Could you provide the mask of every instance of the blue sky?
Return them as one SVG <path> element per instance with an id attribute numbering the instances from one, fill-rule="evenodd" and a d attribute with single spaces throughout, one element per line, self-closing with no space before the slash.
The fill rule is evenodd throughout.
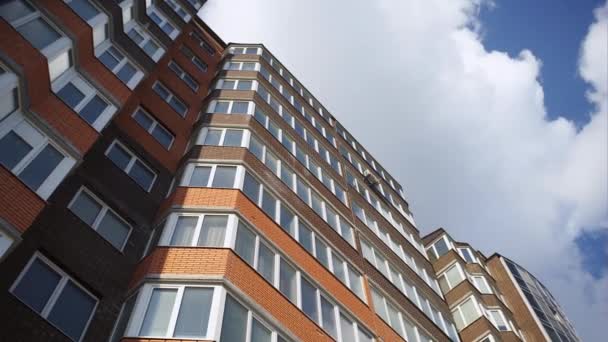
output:
<path id="1" fill-rule="evenodd" d="M 483 7 L 480 17 L 483 27 L 484 45 L 490 50 L 506 51 L 512 56 L 517 56 L 522 49 L 532 50 L 534 55 L 542 61 L 541 78 L 545 93 L 545 102 L 549 118 L 553 119 L 561 116 L 573 121 L 580 127 L 590 121 L 589 113 L 594 109 L 584 96 L 587 86 L 578 74 L 579 47 L 593 19 L 593 10 L 601 5 L 604 1 L 592 0 L 496 0 L 494 8 Z"/>

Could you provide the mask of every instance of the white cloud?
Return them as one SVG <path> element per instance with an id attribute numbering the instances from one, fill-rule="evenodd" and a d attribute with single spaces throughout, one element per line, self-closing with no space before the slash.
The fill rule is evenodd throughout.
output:
<path id="1" fill-rule="evenodd" d="M 564 306 L 581 334 L 588 341 L 599 340 L 602 333 L 601 323 L 608 320 L 608 279 L 594 280 L 583 271 L 573 240 L 583 227 L 597 226 L 608 217 L 607 89 L 607 5 L 596 12 L 596 19 L 582 45 L 580 63 L 581 77 L 590 84 L 589 98 L 596 106 L 589 123 L 579 131 L 566 119 L 547 121 L 543 89 L 539 79 L 542 62 L 526 49 L 514 58 L 503 52 L 486 50 L 479 33 L 481 24 L 477 17 L 481 0 L 457 0 L 305 1 L 263 0 L 256 3 L 245 0 L 209 1 L 202 10 L 203 19 L 227 41 L 264 43 L 403 185 L 422 233 L 443 225 L 457 239 L 470 242 L 488 254 L 496 251 L 514 259 L 539 276 Z"/>

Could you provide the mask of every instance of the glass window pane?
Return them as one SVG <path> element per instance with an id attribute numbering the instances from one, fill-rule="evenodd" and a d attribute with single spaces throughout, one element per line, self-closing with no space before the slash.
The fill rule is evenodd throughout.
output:
<path id="1" fill-rule="evenodd" d="M 390 322 L 390 326 L 394 329 L 404 338 L 404 334 L 401 328 L 401 326 L 397 309 L 392 305 L 388 304 L 388 311 Z"/>
<path id="2" fill-rule="evenodd" d="M 213 181 L 212 187 L 221 188 L 230 188 L 234 187 L 235 176 L 236 172 L 236 167 L 228 166 L 217 166 Z"/>
<path id="3" fill-rule="evenodd" d="M 344 268 L 344 260 L 337 255 L 338 254 L 332 253 L 332 256 L 334 273 L 342 283 L 346 284 L 346 274 Z"/>
<path id="4" fill-rule="evenodd" d="M 26 141 L 13 131 L 11 131 L 0 139 L 0 163 L 5 167 L 10 170 L 18 164 L 33 148 Z"/>
<path id="5" fill-rule="evenodd" d="M 173 141 L 173 135 L 163 127 L 158 124 L 157 125 L 153 130 L 151 135 L 163 146 L 168 149 Z"/>
<path id="6" fill-rule="evenodd" d="M 98 57 L 100 60 L 108 69 L 113 70 L 114 67 L 121 61 L 112 53 L 115 49 L 111 47 L 103 53 Z"/>
<path id="7" fill-rule="evenodd" d="M 277 202 L 275 198 L 269 193 L 265 190 L 263 191 L 262 206 L 262 210 L 269 216 L 274 220 L 275 218 L 276 220 L 276 204 Z"/>
<path id="8" fill-rule="evenodd" d="M 323 217 L 323 209 L 322 202 L 318 195 L 314 192 L 311 192 L 311 205 L 313 209 L 319 216 Z"/>
<path id="9" fill-rule="evenodd" d="M 151 117 L 147 115 L 140 109 L 138 109 L 134 115 L 133 117 L 136 122 L 142 127 L 147 130 L 150 128 L 154 121 Z"/>
<path id="10" fill-rule="evenodd" d="M 79 114 L 86 121 L 90 124 L 92 124 L 98 119 L 101 114 L 109 105 L 100 97 L 96 95 L 82 108 Z"/>
<path id="11" fill-rule="evenodd" d="M 337 339 L 337 330 L 335 313 L 333 304 L 332 304 L 321 295 L 321 303 L 322 323 L 324 330 L 328 332 L 334 339 Z"/>
<path id="12" fill-rule="evenodd" d="M 79 194 L 77 198 L 73 203 L 70 208 L 78 217 L 90 226 L 92 226 L 97 216 L 101 210 L 102 206 L 94 199 L 90 195 L 83 191 Z"/>
<path id="13" fill-rule="evenodd" d="M 319 239 L 315 239 L 316 249 L 316 257 L 328 270 L 329 268 L 329 262 L 327 248 L 326 244 Z"/>
<path id="14" fill-rule="evenodd" d="M 373 288 L 372 287 L 371 291 L 374 308 L 377 314 L 388 323 L 390 321 L 388 317 L 388 313 L 385 305 L 383 296 L 382 296 Z"/>
<path id="15" fill-rule="evenodd" d="M 176 246 L 191 246 L 195 230 L 198 219 L 197 217 L 179 216 L 177 220 L 176 224 L 171 240 L 169 244 Z"/>
<path id="16" fill-rule="evenodd" d="M 45 263 L 36 257 L 31 264 L 26 273 L 23 275 L 18 284 L 13 290 L 13 294 L 35 311 L 41 313 L 44 307 L 54 291 L 60 280 L 61 276 Z"/>
<path id="17" fill-rule="evenodd" d="M 37 49 L 41 50 L 55 42 L 62 36 L 43 19 L 39 17 L 20 26 L 17 29 L 24 37 L 26 39 Z"/>
<path id="18" fill-rule="evenodd" d="M 136 74 L 137 70 L 130 62 L 126 62 L 121 68 L 118 72 L 117 75 L 120 80 L 125 83 L 125 84 L 129 82 L 135 74 Z"/>
<path id="19" fill-rule="evenodd" d="M 279 288 L 280 292 L 284 294 L 287 298 L 295 304 L 297 295 L 296 290 L 296 273 L 295 269 L 288 264 L 281 258 L 280 269 L 280 281 Z"/>
<path id="20" fill-rule="evenodd" d="M 228 113 L 229 103 L 229 102 L 222 101 L 218 101 L 216 104 L 214 111 L 216 113 Z"/>
<path id="21" fill-rule="evenodd" d="M 253 319 L 252 327 L 252 331 L 251 342 L 271 342 L 271 331 L 255 319 Z"/>
<path id="22" fill-rule="evenodd" d="M 79 90 L 73 83 L 69 82 L 62 88 L 57 92 L 57 96 L 71 108 L 74 109 L 85 97 L 84 93 Z"/>
<path id="23" fill-rule="evenodd" d="M 184 116 L 187 110 L 187 106 L 180 100 L 175 97 L 172 97 L 169 102 L 169 105 L 177 112 L 182 116 Z"/>
<path id="24" fill-rule="evenodd" d="M 222 89 L 226 90 L 230 90 L 234 89 L 236 82 L 237 81 L 231 80 L 224 80 L 222 84 L 221 90 Z"/>
<path id="25" fill-rule="evenodd" d="M 365 295 L 363 290 L 362 283 L 361 274 L 355 270 L 351 267 L 348 267 L 349 278 L 350 286 L 349 286 L 358 297 L 364 300 L 365 300 Z"/>
<path id="26" fill-rule="evenodd" d="M 472 322 L 478 317 L 479 317 L 479 314 L 476 309 L 473 301 L 470 297 L 469 299 L 464 302 L 464 303 L 460 305 L 460 308 L 465 320 L 465 324 L 468 324 Z"/>
<path id="27" fill-rule="evenodd" d="M 151 57 L 153 57 L 153 56 L 159 48 L 159 47 L 156 43 L 151 40 L 148 40 L 143 47 L 144 51 Z"/>
<path id="28" fill-rule="evenodd" d="M 166 336 L 170 318 L 175 299 L 177 293 L 177 289 L 171 289 L 155 288 L 152 292 L 139 334 L 141 336 Z"/>
<path id="29" fill-rule="evenodd" d="M 205 337 L 207 333 L 207 329 L 211 307 L 213 292 L 213 288 L 186 287 L 184 291 L 179 311 L 175 328 L 174 337 Z"/>
<path id="30" fill-rule="evenodd" d="M 302 311 L 310 318 L 314 321 L 318 323 L 318 316 L 316 294 L 316 288 L 308 281 L 304 278 L 301 278 L 302 306 Z"/>
<path id="31" fill-rule="evenodd" d="M 225 304 L 224 315 L 222 324 L 220 341 L 240 342 L 246 342 L 247 324 L 247 310 L 229 295 L 227 294 Z"/>
<path id="32" fill-rule="evenodd" d="M 165 86 L 158 82 L 154 84 L 153 89 L 159 96 L 165 100 L 167 100 L 170 95 L 169 91 L 165 88 Z"/>
<path id="33" fill-rule="evenodd" d="M 313 254 L 313 249 L 312 232 L 310 229 L 301 222 L 300 221 L 299 228 L 299 241 L 302 246 L 310 253 Z"/>
<path id="34" fill-rule="evenodd" d="M 366 332 L 365 332 L 360 329 L 358 330 L 359 342 L 373 342 L 373 338 Z M 410 341 L 410 339 L 407 340 Z M 414 340 L 412 339 L 411 339 L 412 341 Z"/>
<path id="35" fill-rule="evenodd" d="M 434 245 L 436 250 L 438 254 L 438 256 L 441 256 L 446 253 L 449 249 L 445 241 L 445 238 L 441 237 Z"/>
<path id="36" fill-rule="evenodd" d="M 60 152 L 51 145 L 47 145 L 20 174 L 19 177 L 22 181 L 32 189 L 37 190 L 40 186 L 63 159 L 64 157 Z"/>
<path id="37" fill-rule="evenodd" d="M 276 175 L 278 172 L 278 159 L 271 153 L 267 150 L 266 152 L 266 156 L 265 165 Z"/>
<path id="38" fill-rule="evenodd" d="M 283 205 L 281 205 L 280 220 L 280 226 L 290 234 L 290 235 L 295 237 L 295 230 L 296 222 L 295 217 L 292 211 Z"/>
<path id="39" fill-rule="evenodd" d="M 353 322 L 349 319 L 344 316 L 345 315 L 340 315 L 340 323 L 341 327 L 342 339 L 344 341 L 355 341 L 355 334 Z"/>
<path id="40" fill-rule="evenodd" d="M 146 190 L 150 189 L 155 177 L 155 174 L 139 160 L 136 160 L 128 174 L 143 188 Z"/>
<path id="41" fill-rule="evenodd" d="M 116 215 L 110 211 L 107 211 L 105 216 L 104 216 L 97 229 L 100 235 L 110 242 L 113 246 L 120 250 L 123 246 L 125 241 L 126 240 L 130 230 L 129 226 L 126 225 L 123 220 Z"/>
<path id="42" fill-rule="evenodd" d="M 95 17 L 100 12 L 87 0 L 71 0 L 68 4 L 76 13 L 86 21 L 87 21 Z"/>
<path id="43" fill-rule="evenodd" d="M 140 44 L 144 39 L 142 35 L 140 34 L 133 28 L 128 32 L 128 36 L 137 44 Z"/>
<path id="44" fill-rule="evenodd" d="M 258 264 L 257 270 L 266 280 L 272 284 L 274 284 L 274 253 L 265 245 L 261 243 L 259 247 Z"/>
<path id="45" fill-rule="evenodd" d="M 206 134 L 205 139 L 203 144 L 205 145 L 209 145 L 218 146 L 220 143 L 222 131 L 221 129 L 209 129 Z"/>
<path id="46" fill-rule="evenodd" d="M 17 0 L 11 1 L 5 1 L 0 4 L 0 16 L 6 20 L 6 21 L 10 22 L 28 15 L 33 13 L 36 11 L 26 2 L 21 0 L 17 1 Z"/>
<path id="47" fill-rule="evenodd" d="M 259 193 L 260 189 L 260 184 L 248 173 L 246 173 L 244 179 L 243 191 L 247 197 L 251 200 L 256 204 L 258 203 Z"/>
<path id="48" fill-rule="evenodd" d="M 291 189 L 293 186 L 293 180 L 294 172 L 288 167 L 287 167 L 284 162 L 281 166 L 281 174 L 280 176 L 282 181 Z"/>
<path id="49" fill-rule="evenodd" d="M 206 187 L 209 181 L 210 174 L 211 170 L 211 167 L 207 166 L 196 166 L 193 171 L 190 181 L 188 185 L 194 187 Z"/>
<path id="50" fill-rule="evenodd" d="M 131 159 L 131 155 L 121 146 L 115 143 L 110 150 L 107 155 L 109 159 L 113 161 L 115 165 L 124 170 L 125 170 Z"/>
<path id="51" fill-rule="evenodd" d="M 239 114 L 246 114 L 248 110 L 248 107 L 249 103 L 247 102 L 236 101 L 234 103 L 233 102 L 232 113 Z"/>
<path id="52" fill-rule="evenodd" d="M 235 252 L 242 258 L 250 265 L 253 266 L 254 257 L 255 249 L 255 235 L 247 228 L 243 224 L 239 223 L 236 240 L 235 247 Z"/>
<path id="53" fill-rule="evenodd" d="M 239 90 L 251 90 L 252 88 L 252 81 L 244 81 L 240 80 L 237 86 L 238 91 Z"/>
<path id="54" fill-rule="evenodd" d="M 307 204 L 309 203 L 309 200 L 308 187 L 304 182 L 299 179 L 301 178 L 297 178 L 296 187 L 296 191 L 298 196 Z"/>
<path id="55" fill-rule="evenodd" d="M 228 215 L 206 215 L 203 220 L 202 226 L 198 242 L 198 246 L 213 247 L 223 247 L 228 219 Z"/>
<path id="56" fill-rule="evenodd" d="M 68 281 L 62 291 L 48 317 L 49 321 L 74 340 L 78 341 L 83 333 L 96 304 L 96 299 L 86 293 L 71 281 Z"/>
<path id="57" fill-rule="evenodd" d="M 226 146 L 231 146 L 240 147 L 241 145 L 242 138 L 243 134 L 243 130 L 239 130 L 228 129 L 226 132 L 223 145 Z"/>

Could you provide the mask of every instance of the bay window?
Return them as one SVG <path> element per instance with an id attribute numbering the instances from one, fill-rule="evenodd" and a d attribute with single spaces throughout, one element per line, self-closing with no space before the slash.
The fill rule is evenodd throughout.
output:
<path id="1" fill-rule="evenodd" d="M 471 296 L 463 301 L 457 306 L 451 310 L 457 327 L 460 332 L 463 329 L 474 321 L 481 316 L 481 312 L 478 306 L 477 300 Z"/>

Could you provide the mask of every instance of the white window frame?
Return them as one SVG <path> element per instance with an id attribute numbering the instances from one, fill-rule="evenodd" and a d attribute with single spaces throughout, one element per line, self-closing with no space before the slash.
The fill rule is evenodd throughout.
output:
<path id="1" fill-rule="evenodd" d="M 259 62 L 249 61 L 239 61 L 227 60 L 223 65 L 223 70 L 232 71 L 256 71 L 260 72 L 261 66 Z M 244 64 L 246 63 L 250 63 L 255 65 L 253 70 L 245 70 L 244 68 Z M 238 69 L 230 69 L 230 64 L 234 64 L 238 65 Z"/>
<path id="2" fill-rule="evenodd" d="M 179 26 L 174 23 L 170 20 L 167 17 L 164 13 L 154 5 L 152 5 L 147 7 L 146 11 L 148 16 L 150 17 L 150 21 L 156 25 L 157 25 L 160 30 L 163 34 L 167 34 L 171 40 L 175 40 L 175 38 L 179 35 L 180 31 Z M 165 32 L 161 27 L 166 24 L 168 24 L 174 29 L 170 34 Z M 161 19 L 161 23 L 156 23 L 151 17 L 151 12 L 158 16 L 159 19 Z"/>
<path id="3" fill-rule="evenodd" d="M 173 338 L 180 308 L 182 303 L 183 295 L 185 288 L 209 288 L 213 289 L 211 304 L 209 308 L 209 318 L 207 328 L 207 335 L 199 338 L 205 340 L 213 340 L 220 334 L 221 326 L 219 323 L 223 314 L 223 309 L 225 290 L 221 286 L 206 284 L 171 284 L 149 283 L 143 285 L 138 293 L 135 305 L 125 331 L 125 337 Z M 171 314 L 167 329 L 166 335 L 157 336 L 139 335 L 150 300 L 154 289 L 171 289 L 177 291 L 171 310 Z"/>
<path id="4" fill-rule="evenodd" d="M 484 316 L 482 311 L 480 308 L 480 304 L 475 296 L 468 296 L 460 301 L 450 310 L 454 316 L 459 315 L 460 318 L 464 325 L 459 331 L 463 330 L 480 317 Z M 471 300 L 473 304 L 475 310 L 476 316 L 470 321 L 465 320 L 465 316 L 462 312 L 461 306 L 468 300 Z"/>
<path id="5" fill-rule="evenodd" d="M 71 40 L 50 20 L 43 16 L 37 8 L 28 1 L 22 0 L 17 0 L 22 3 L 23 3 L 32 8 L 35 12 L 15 20 L 9 23 L 17 30 L 21 26 L 39 18 L 44 21 L 50 27 L 58 33 L 61 37 L 46 47 L 39 51 L 47 58 L 49 69 L 49 74 L 51 82 L 60 75 L 72 66 L 71 50 L 72 46 Z"/>
<path id="6" fill-rule="evenodd" d="M 243 166 L 234 164 L 213 164 L 202 162 L 192 162 L 187 164 L 184 170 L 179 186 L 191 187 L 189 184 L 191 180 L 195 167 L 211 167 L 211 169 L 206 187 L 212 187 L 216 171 L 218 166 L 223 167 L 236 167 L 235 177 L 234 182 L 232 188 L 237 189 L 242 188 L 242 184 L 244 176 L 245 171 Z"/>
<path id="7" fill-rule="evenodd" d="M 207 145 L 210 146 L 224 146 L 225 138 L 226 134 L 228 130 L 239 130 L 243 131 L 240 147 L 245 147 L 246 149 L 249 145 L 251 134 L 250 130 L 246 128 L 234 127 L 223 127 L 209 126 L 207 127 L 203 127 L 198 134 L 195 143 L 197 145 L 205 145 L 204 143 L 208 134 L 210 130 L 221 130 L 220 140 L 218 145 Z"/>
<path id="8" fill-rule="evenodd" d="M 166 2 L 169 7 L 173 10 L 175 14 L 181 18 L 184 22 L 189 22 L 191 19 L 191 15 L 175 0 L 167 0 Z M 183 11 L 185 15 L 181 15 L 177 12 L 179 12 L 179 10 Z"/>
<path id="9" fill-rule="evenodd" d="M 72 210 L 72 208 L 78 197 L 83 193 L 85 193 L 101 206 L 100 210 L 90 227 L 96 232 L 98 231 L 99 225 L 108 212 L 110 212 L 113 214 L 125 224 L 129 229 L 128 233 L 125 238 L 120 248 L 118 248 L 122 253 L 131 235 L 133 228 L 124 218 L 115 211 L 107 204 L 97 196 L 90 190 L 84 186 L 81 186 L 67 206 L 68 209 L 78 217 L 78 214 Z M 101 234 L 100 236 L 105 239 Z"/>
<path id="10" fill-rule="evenodd" d="M 125 24 L 123 29 L 126 35 L 129 36 L 129 32 L 133 29 L 144 39 L 139 43 L 136 42 L 129 37 L 132 41 L 142 49 L 142 51 L 154 61 L 157 62 L 164 55 L 165 51 L 164 46 L 155 39 L 145 30 L 133 19 L 132 19 Z M 144 49 L 144 47 L 148 41 L 152 41 L 160 48 L 151 56 L 147 53 Z"/>
<path id="11" fill-rule="evenodd" d="M 37 250 L 30 259 L 8 291 L 26 306 L 29 307 L 29 305 L 21 301 L 14 293 L 14 291 L 30 268 L 33 263 L 36 259 L 45 264 L 61 277 L 51 295 L 40 313 L 32 309 L 35 313 L 43 318 L 48 323 L 53 326 L 58 330 L 61 331 L 55 324 L 48 320 L 48 316 L 55 305 L 66 284 L 70 281 L 83 292 L 95 300 L 95 304 L 79 338 L 78 341 L 82 341 L 86 335 L 89 326 L 96 312 L 100 300 L 77 281 L 69 275 L 58 266 L 39 252 Z"/>
<path id="12" fill-rule="evenodd" d="M 170 60 L 168 64 L 168 68 L 194 92 L 197 92 L 200 87 L 200 85 L 198 81 L 191 75 L 182 68 L 174 59 Z M 195 83 L 194 86 L 187 82 L 186 79 L 189 78 Z"/>
<path id="13" fill-rule="evenodd" d="M 497 330 L 502 331 L 512 331 L 512 327 L 509 325 L 509 321 L 506 318 L 503 312 L 500 308 L 488 308 L 487 311 L 488 315 L 487 315 L 489 319 L 496 328 Z M 506 329 L 501 329 L 500 330 L 499 325 L 494 316 L 492 313 L 498 313 L 502 320 Z"/>
<path id="14" fill-rule="evenodd" d="M 433 253 L 436 258 L 437 259 L 441 257 L 438 253 L 435 247 L 435 245 L 440 239 L 444 239 L 448 248 L 448 253 L 450 249 L 454 249 L 454 247 L 451 242 L 447 235 L 443 234 L 432 242 L 426 250 L 432 250 Z"/>
<path id="15" fill-rule="evenodd" d="M 227 113 L 216 113 L 219 114 L 228 114 L 253 115 L 253 114 L 255 110 L 255 104 L 253 101 L 245 100 L 231 100 L 217 99 L 219 100 L 215 100 L 211 101 L 208 107 L 208 111 L 207 112 L 211 114 L 215 113 L 215 110 L 218 102 L 228 102 L 228 108 Z M 232 113 L 233 106 L 235 102 L 247 102 L 248 104 L 248 108 L 246 113 Z"/>
<path id="16" fill-rule="evenodd" d="M 234 214 L 223 212 L 181 212 L 177 213 L 173 212 L 165 220 L 165 224 L 161 227 L 162 229 L 161 235 L 158 241 L 158 246 L 171 246 L 171 240 L 174 234 L 179 217 L 196 217 L 197 221 L 193 236 L 189 246 L 194 247 L 198 247 L 197 243 L 199 239 L 205 217 L 210 216 L 227 216 L 228 220 L 227 221 L 225 234 L 223 243 L 220 247 L 233 247 L 234 245 L 233 239 L 234 233 L 238 224 L 238 219 Z"/>
<path id="17" fill-rule="evenodd" d="M 146 192 L 150 192 L 153 187 L 158 176 L 157 172 L 152 169 L 147 163 L 136 155 L 132 150 L 122 143 L 116 139 L 109 145 L 104 154 L 111 161 L 113 165 L 120 169 L 120 167 L 111 160 L 108 155 L 114 146 L 117 145 L 121 146 L 125 151 L 125 152 L 131 156 L 131 158 L 128 164 L 125 169 L 121 169 L 126 175 L 132 179 L 129 173 L 136 161 L 138 161 L 151 172 L 154 176 L 148 188 L 148 189 L 143 188 Z M 135 182 L 140 187 L 139 183 Z"/>
<path id="18" fill-rule="evenodd" d="M 473 253 L 471 249 L 467 247 L 458 247 L 457 249 L 459 254 L 465 262 L 469 263 L 469 262 L 465 257 L 465 253 L 463 250 L 469 251 L 468 252 L 469 254 L 473 260 L 472 263 L 479 263 L 479 261 L 475 254 L 476 253 Z"/>
<path id="19" fill-rule="evenodd" d="M 20 173 L 30 164 L 47 145 L 50 145 L 63 155 L 63 158 L 56 167 L 41 184 L 38 189 L 31 189 L 43 199 L 46 200 L 54 191 L 76 163 L 75 158 L 68 154 L 21 113 L 17 111 L 4 119 L 0 124 L 0 139 L 12 131 L 19 129 L 15 133 L 25 140 L 29 145 L 33 147 L 29 153 L 10 170 L 15 176 L 19 177 Z M 23 123 L 28 126 L 22 126 Z"/>
<path id="20" fill-rule="evenodd" d="M 474 285 L 479 291 L 480 293 L 485 294 L 492 294 L 493 292 L 492 288 L 489 284 L 485 276 L 484 276 L 480 274 L 475 274 L 470 276 Z M 479 287 L 478 281 L 484 282 L 483 283 L 487 289 L 488 290 L 484 292 L 480 286 Z"/>
<path id="21" fill-rule="evenodd" d="M 126 53 L 117 45 L 112 43 L 112 41 L 108 39 L 99 45 L 95 47 L 95 56 L 98 58 L 107 51 L 111 54 L 115 57 L 110 51 L 108 51 L 112 47 L 117 50 L 121 53 L 123 58 L 119 60 L 118 64 L 112 69 L 110 71 L 115 74 L 118 79 L 118 73 L 124 65 L 129 64 L 135 68 L 136 72 L 126 84 L 126 86 L 132 90 L 136 89 L 135 88 L 144 77 L 145 75 L 141 68 L 137 65 L 136 65 L 128 58 Z"/>
<path id="22" fill-rule="evenodd" d="M 65 86 L 69 83 L 72 83 L 78 90 L 84 94 L 84 98 L 72 109 L 80 118 L 80 112 L 95 96 L 99 96 L 107 105 L 104 111 L 100 113 L 98 117 L 91 125 L 96 131 L 101 132 L 110 121 L 117 110 L 117 107 L 111 102 L 93 86 L 79 73 L 75 69 L 70 69 L 62 74 L 59 78 L 52 82 L 52 89 L 56 94 Z M 82 118 L 85 123 L 89 125 L 87 121 Z"/>
<path id="23" fill-rule="evenodd" d="M 220 90 L 227 90 L 248 91 L 256 91 L 258 87 L 258 83 L 257 80 L 251 79 L 234 79 L 222 78 L 217 81 L 215 85 L 215 89 Z M 238 88 L 238 84 L 242 82 L 252 82 L 251 89 L 247 89 L 243 90 Z M 234 82 L 234 86 L 230 89 L 223 88 L 224 85 L 226 81 L 229 81 Z"/>
<path id="24" fill-rule="evenodd" d="M 183 99 L 175 95 L 173 91 L 162 82 L 160 80 L 156 80 L 152 86 L 152 91 L 160 98 L 175 112 L 183 118 L 185 118 L 187 115 L 190 108 L 187 103 L 185 103 Z M 171 106 L 170 101 L 175 98 L 176 99 L 183 104 L 185 108 L 185 112 L 181 113 L 179 112 Z M 167 98 L 163 98 L 154 88 L 154 87 L 159 86 L 163 88 L 168 93 L 168 97 Z"/>
<path id="25" fill-rule="evenodd" d="M 172 136 L 171 142 L 166 147 L 161 144 L 165 149 L 170 150 L 175 140 L 175 135 L 167 128 L 162 124 L 154 117 L 150 114 L 143 108 L 141 107 L 137 107 L 133 112 L 131 116 L 136 123 L 143 129 L 147 131 L 154 139 L 158 141 L 152 134 L 152 133 L 157 126 L 160 126 Z M 139 124 L 135 119 L 135 115 L 136 115 L 138 111 L 140 111 L 152 121 L 152 123 L 148 129 L 146 129 L 140 125 Z"/>
<path id="26" fill-rule="evenodd" d="M 442 272 L 437 276 L 438 279 L 443 277 L 447 283 L 450 290 L 457 286 L 458 285 L 463 281 L 467 279 L 467 277 L 463 269 L 459 263 L 458 262 L 454 262 L 444 268 L 444 271 L 440 271 Z M 456 268 L 461 278 L 460 282 L 453 284 L 447 275 L 447 271 L 448 273 L 452 268 Z"/>

